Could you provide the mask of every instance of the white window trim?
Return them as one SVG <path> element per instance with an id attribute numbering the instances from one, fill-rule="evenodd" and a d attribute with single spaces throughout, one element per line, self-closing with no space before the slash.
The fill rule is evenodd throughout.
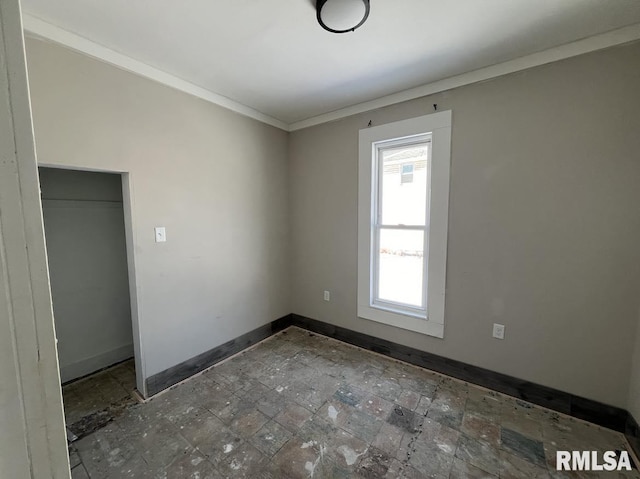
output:
<path id="1" fill-rule="evenodd" d="M 444 338 L 444 318 L 447 248 L 452 114 L 450 110 L 364 129 L 359 131 L 359 185 L 358 208 L 358 304 L 357 313 L 359 317 L 440 338 Z M 427 283 L 427 319 L 417 317 L 404 313 L 387 310 L 372 305 L 372 227 L 374 219 L 373 190 L 375 178 L 373 167 L 373 158 L 374 144 L 382 141 L 418 135 L 431 133 L 431 159 L 429 163 L 430 175 L 430 213 L 427 265 L 428 270 Z"/>

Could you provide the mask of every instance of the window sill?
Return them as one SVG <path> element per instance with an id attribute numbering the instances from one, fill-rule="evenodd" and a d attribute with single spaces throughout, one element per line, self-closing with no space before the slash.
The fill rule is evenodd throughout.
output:
<path id="1" fill-rule="evenodd" d="M 435 337 L 440 338 L 444 338 L 444 324 L 440 324 L 430 320 L 416 317 L 408 314 L 404 314 L 381 309 L 366 305 L 358 305 L 358 317 L 376 322 L 403 329 Z"/>

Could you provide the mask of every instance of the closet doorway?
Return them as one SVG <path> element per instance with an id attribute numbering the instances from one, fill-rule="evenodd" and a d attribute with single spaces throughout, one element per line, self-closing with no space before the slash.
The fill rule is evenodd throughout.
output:
<path id="1" fill-rule="evenodd" d="M 136 376 L 134 354 L 134 340 L 130 296 L 122 180 L 121 174 L 39 167 L 40 184 L 59 362 L 68 435 L 70 442 L 91 432 L 110 420 L 120 410 L 135 401 Z"/>

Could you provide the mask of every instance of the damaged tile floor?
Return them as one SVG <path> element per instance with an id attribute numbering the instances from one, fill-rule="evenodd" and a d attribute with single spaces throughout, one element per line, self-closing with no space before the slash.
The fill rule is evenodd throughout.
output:
<path id="1" fill-rule="evenodd" d="M 555 450 L 618 450 L 626 448 L 623 435 L 455 379 L 390 359 L 293 327 L 143 404 L 127 405 L 107 425 L 71 444 L 72 478 L 342 478 L 521 478 L 598 477 L 555 472 Z M 605 474 L 609 477 L 640 477 L 636 471 Z"/>
<path id="2" fill-rule="evenodd" d="M 136 386 L 134 359 L 130 359 L 86 377 L 64 385 L 62 389 L 68 438 L 73 439 L 84 436 L 105 425 L 126 408 L 137 402 L 133 393 Z"/>

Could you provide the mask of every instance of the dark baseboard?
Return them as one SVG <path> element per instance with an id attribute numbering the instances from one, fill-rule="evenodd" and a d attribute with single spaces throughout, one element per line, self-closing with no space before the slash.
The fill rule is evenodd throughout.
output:
<path id="1" fill-rule="evenodd" d="M 292 314 L 291 324 L 357 346 L 474 384 L 484 387 L 581 419 L 624 433 L 627 429 L 629 414 L 626 410 L 581 397 L 565 392 L 454 360 L 333 325 L 295 314 Z"/>
<path id="2" fill-rule="evenodd" d="M 247 348 L 272 335 L 290 326 L 291 322 L 291 315 L 287 315 L 274 321 L 240 336 L 217 347 L 196 356 L 179 364 L 147 378 L 146 383 L 148 396 L 152 396 L 170 387 Z"/>
<path id="3" fill-rule="evenodd" d="M 292 325 L 320 334 L 396 359 L 431 370 L 560 412 L 625 434 L 636 455 L 640 457 L 640 427 L 634 418 L 626 410 L 486 369 L 402 345 L 296 314 L 290 314 L 247 333 L 237 338 L 148 378 L 146 383 L 148 395 L 152 396 Z"/>

